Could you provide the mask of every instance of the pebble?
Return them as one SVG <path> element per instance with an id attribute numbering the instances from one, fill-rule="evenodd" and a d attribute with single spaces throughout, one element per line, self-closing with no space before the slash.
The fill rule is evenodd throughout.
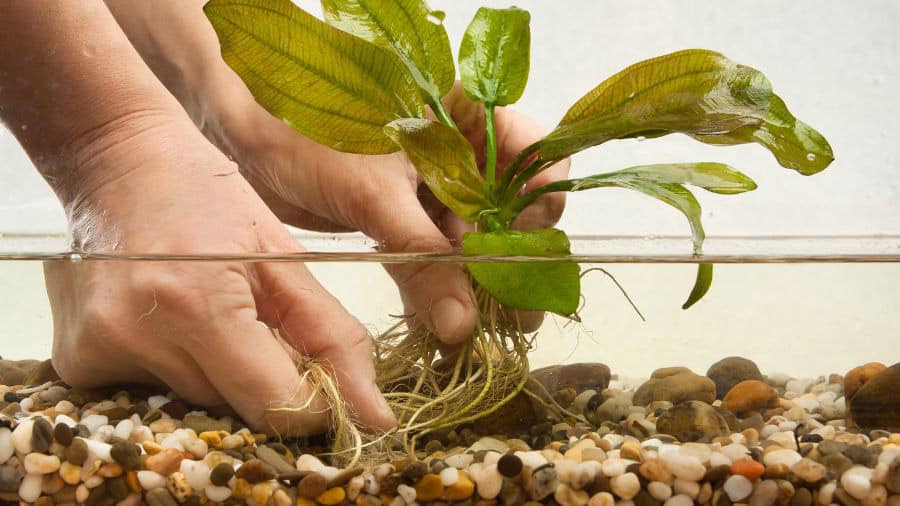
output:
<path id="1" fill-rule="evenodd" d="M 844 377 L 843 382 L 843 392 L 846 397 L 852 398 L 862 385 L 887 368 L 885 364 L 878 362 L 871 362 L 851 369 Z"/>
<path id="2" fill-rule="evenodd" d="M 327 506 L 334 506 L 343 502 L 345 498 L 346 493 L 344 489 L 340 487 L 334 487 L 327 490 L 315 499 L 320 504 Z M 413 496 L 413 500 L 408 502 L 408 504 L 412 504 L 415 500 L 415 496 Z"/>
<path id="3" fill-rule="evenodd" d="M 722 399 L 734 386 L 743 381 L 748 380 L 763 380 L 762 375 L 757 365 L 751 360 L 741 357 L 734 356 L 725 358 L 711 365 L 706 374 L 716 385 L 717 398 Z"/>
<path id="4" fill-rule="evenodd" d="M 439 499 L 443 494 L 444 490 L 444 486 L 440 477 L 434 474 L 426 474 L 415 484 L 415 499 L 423 502 L 433 501 Z"/>
<path id="5" fill-rule="evenodd" d="M 204 488 L 204 493 L 208 499 L 214 502 L 223 502 L 227 500 L 232 494 L 232 489 L 226 486 L 221 486 L 211 485 Z"/>
<path id="6" fill-rule="evenodd" d="M 647 484 L 647 490 L 653 498 L 659 501 L 667 501 L 672 495 L 672 487 L 668 484 L 656 481 L 652 481 Z"/>
<path id="7" fill-rule="evenodd" d="M 753 486 L 752 482 L 742 475 L 733 475 L 724 482 L 723 489 L 732 502 L 739 502 L 750 496 L 753 490 Z"/>
<path id="8" fill-rule="evenodd" d="M 56 472 L 60 467 L 61 463 L 59 457 L 52 455 L 45 455 L 41 453 L 31 453 L 24 457 L 24 466 L 26 473 L 31 474 L 42 475 Z"/>
<path id="9" fill-rule="evenodd" d="M 110 448 L 110 455 L 114 461 L 121 465 L 124 471 L 138 470 L 141 465 L 141 455 L 140 448 L 136 445 L 127 441 L 118 441 Z"/>
<path id="10" fill-rule="evenodd" d="M 722 408 L 730 410 L 739 413 L 743 413 L 755 410 L 761 410 L 778 406 L 778 395 L 775 389 L 762 381 L 753 379 L 748 379 L 737 384 L 727 392 L 722 402 Z"/>
<path id="11" fill-rule="evenodd" d="M 522 460 L 516 455 L 507 453 L 500 457 L 496 464 L 497 468 L 501 475 L 508 478 L 513 478 L 519 475 L 523 468 Z"/>
<path id="12" fill-rule="evenodd" d="M 145 463 L 146 468 L 159 474 L 166 476 L 178 470 L 180 467 L 181 462 L 184 458 L 183 454 L 179 451 L 175 449 L 166 449 L 146 458 Z"/>
<path id="13" fill-rule="evenodd" d="M 37 417 L 34 421 L 31 438 L 31 451 L 34 452 L 45 453 L 49 451 L 50 447 L 54 440 L 53 435 L 53 425 L 43 417 Z"/>
<path id="14" fill-rule="evenodd" d="M 233 466 L 222 461 L 213 467 L 210 473 L 210 480 L 214 486 L 225 486 L 234 475 L 234 470 Z"/>
<path id="15" fill-rule="evenodd" d="M 475 489 L 475 485 L 468 474 L 463 471 L 458 471 L 457 480 L 452 484 L 447 486 L 444 496 L 447 500 L 454 501 L 464 500 L 470 498 L 473 494 Z"/>
<path id="16" fill-rule="evenodd" d="M 730 468 L 730 472 L 735 475 L 739 475 L 743 476 L 752 482 L 760 478 L 765 473 L 765 467 L 758 462 L 751 460 L 740 460 L 733 463 Z"/>
<path id="17" fill-rule="evenodd" d="M 309 499 L 314 499 L 325 492 L 327 488 L 327 481 L 321 474 L 313 472 L 301 479 L 297 486 L 298 494 L 302 497 Z"/>
<path id="18" fill-rule="evenodd" d="M 22 455 L 26 455 L 32 451 L 31 441 L 34 423 L 34 420 L 30 419 L 23 420 L 20 420 L 12 433 L 12 442 L 16 452 Z"/>
<path id="19" fill-rule="evenodd" d="M 641 488 L 640 482 L 638 478 L 634 473 L 629 472 L 610 479 L 610 486 L 614 494 L 625 500 L 629 500 L 635 497 Z"/>
<path id="20" fill-rule="evenodd" d="M 178 506 L 178 503 L 169 491 L 165 487 L 161 488 L 155 488 L 146 492 L 146 500 L 149 506 Z"/>
<path id="21" fill-rule="evenodd" d="M 41 489 L 43 478 L 41 474 L 26 474 L 22 480 L 18 490 L 18 494 L 21 499 L 27 503 L 33 503 L 41 494 Z"/>
<path id="22" fill-rule="evenodd" d="M 539 501 L 553 494 L 558 484 L 555 470 L 552 466 L 546 465 L 535 470 L 532 475 L 531 484 L 529 492 L 533 500 Z"/>
<path id="23" fill-rule="evenodd" d="M 275 468 L 260 459 L 254 458 L 247 461 L 238 468 L 235 474 L 236 478 L 241 478 L 252 484 L 258 483 L 274 479 L 277 475 Z"/>
<path id="24" fill-rule="evenodd" d="M 83 438 L 75 438 L 72 442 L 66 449 L 64 453 L 66 461 L 79 466 L 83 464 L 87 459 L 89 452 L 87 444 Z"/>
<path id="25" fill-rule="evenodd" d="M 454 467 L 447 467 L 440 471 L 439 476 L 444 487 L 449 487 L 457 483 L 459 479 L 460 471 Z"/>
<path id="26" fill-rule="evenodd" d="M 15 448 L 13 443 L 12 432 L 8 427 L 0 427 L 0 464 L 5 464 L 15 452 Z"/>
<path id="27" fill-rule="evenodd" d="M 64 423 L 57 422 L 54 428 L 53 434 L 55 441 L 65 447 L 69 446 L 72 443 L 74 435 L 70 426 Z"/>
<path id="28" fill-rule="evenodd" d="M 171 494 L 175 498 L 177 502 L 182 503 L 186 501 L 188 497 L 192 494 L 193 490 L 182 472 L 174 472 L 167 477 L 166 482 L 166 487 Z"/>
<path id="29" fill-rule="evenodd" d="M 672 474 L 678 478 L 693 481 L 698 481 L 702 480 L 707 470 L 700 460 L 695 457 L 687 455 L 678 455 L 666 460 L 667 465 Z"/>
<path id="30" fill-rule="evenodd" d="M 183 474 L 187 482 L 193 490 L 202 490 L 210 485 L 210 480 L 211 472 L 208 466 L 204 462 L 185 459 L 181 463 L 179 471 Z"/>
<path id="31" fill-rule="evenodd" d="M 802 459 L 801 455 L 795 451 L 790 449 L 778 449 L 767 453 L 764 457 L 764 462 L 767 467 L 775 466 L 780 464 L 788 467 L 789 469 L 791 467 Z"/>
<path id="32" fill-rule="evenodd" d="M 859 500 L 863 499 L 868 495 L 871 490 L 871 486 L 872 470 L 862 466 L 853 466 L 841 475 L 840 481 L 842 488 L 853 497 Z"/>
<path id="33" fill-rule="evenodd" d="M 771 480 L 764 480 L 755 486 L 749 500 L 749 506 L 770 506 L 776 503 L 779 493 L 779 488 L 775 481 Z M 794 495 L 792 491 L 791 496 Z"/>

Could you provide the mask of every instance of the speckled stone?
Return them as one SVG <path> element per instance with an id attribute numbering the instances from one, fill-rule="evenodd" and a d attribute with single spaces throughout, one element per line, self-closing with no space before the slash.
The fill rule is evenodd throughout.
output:
<path id="1" fill-rule="evenodd" d="M 674 404 L 692 400 L 700 401 L 710 404 L 716 399 L 716 385 L 711 379 L 693 373 L 690 369 L 683 367 L 670 367 L 655 370 L 652 374 L 650 379 L 643 383 L 634 394 L 632 401 L 635 406 L 644 406 L 656 401 L 668 401 Z"/>
<path id="2" fill-rule="evenodd" d="M 688 401 L 677 405 L 660 415 L 656 423 L 657 431 L 674 436 L 683 442 L 710 441 L 714 438 L 729 435 L 729 429 L 728 424 L 711 405 L 698 401 Z"/>

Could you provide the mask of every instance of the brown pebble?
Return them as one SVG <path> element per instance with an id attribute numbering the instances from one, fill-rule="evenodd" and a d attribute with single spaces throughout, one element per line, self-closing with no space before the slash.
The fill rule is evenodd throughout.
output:
<path id="1" fill-rule="evenodd" d="M 146 458 L 145 463 L 146 469 L 157 472 L 163 476 L 167 476 L 179 470 L 181 462 L 184 457 L 182 453 L 176 449 L 172 448 L 168 448 Z"/>
<path id="2" fill-rule="evenodd" d="M 722 402 L 722 407 L 728 410 L 738 413 L 742 413 L 769 408 L 773 408 L 778 406 L 778 394 L 770 385 L 758 380 L 745 380 L 735 385 L 725 396 Z"/>
<path id="3" fill-rule="evenodd" d="M 57 423 L 54 428 L 54 439 L 60 444 L 65 447 L 69 446 L 72 442 L 74 437 L 72 431 L 70 427 L 64 423 Z"/>
<path id="4" fill-rule="evenodd" d="M 410 483 L 418 482 L 428 471 L 427 466 L 424 462 L 418 460 L 410 463 L 401 473 L 404 478 Z"/>
<path id="5" fill-rule="evenodd" d="M 125 471 L 136 470 L 140 468 L 141 462 L 141 453 L 138 446 L 128 441 L 119 441 L 113 445 L 110 452 L 113 459 L 122 466 Z"/>
<path id="6" fill-rule="evenodd" d="M 766 467 L 764 475 L 767 478 L 774 479 L 787 478 L 790 474 L 790 467 L 784 464 L 776 464 L 771 466 Z"/>
<path id="7" fill-rule="evenodd" d="M 520 474 L 523 468 L 523 463 L 519 457 L 510 453 L 506 453 L 497 462 L 497 469 L 500 473 L 502 475 L 508 478 L 514 478 Z"/>
<path id="8" fill-rule="evenodd" d="M 88 450 L 87 445 L 84 440 L 76 438 L 72 442 L 65 450 L 65 460 L 77 466 L 83 465 L 88 455 Z"/>
<path id="9" fill-rule="evenodd" d="M 885 364 L 878 362 L 871 362 L 852 369 L 844 376 L 843 385 L 843 393 L 847 399 L 852 398 L 862 385 L 887 368 Z"/>
<path id="10" fill-rule="evenodd" d="M 812 503 L 812 494 L 807 488 L 801 487 L 795 490 L 795 493 L 791 499 L 790 506 L 810 506 Z"/>
<path id="11" fill-rule="evenodd" d="M 217 486 L 225 486 L 234 475 L 234 470 L 232 465 L 224 462 L 222 462 L 213 467 L 210 473 L 210 481 Z"/>
<path id="12" fill-rule="evenodd" d="M 107 480 L 109 494 L 115 501 L 120 501 L 126 498 L 130 492 L 127 482 L 124 476 L 120 476 L 118 477 Z"/>
<path id="13" fill-rule="evenodd" d="M 343 502 L 346 496 L 346 493 L 344 489 L 340 487 L 334 487 L 327 490 L 316 498 L 316 502 L 326 506 L 334 506 Z"/>
<path id="14" fill-rule="evenodd" d="M 712 482 L 716 482 L 725 480 L 728 476 L 731 470 L 731 466 L 725 465 L 718 465 L 720 466 L 715 466 L 708 469 L 704 477 L 704 481 Z"/>
<path id="15" fill-rule="evenodd" d="M 297 486 L 297 491 L 300 496 L 307 499 L 314 499 L 324 493 L 327 488 L 327 480 L 321 474 L 315 473 L 311 473 L 301 479 Z"/>
<path id="16" fill-rule="evenodd" d="M 436 500 L 442 496 L 444 491 L 444 488 L 440 477 L 434 474 L 426 474 L 415 484 L 416 496 L 416 500 L 426 502 Z"/>
<path id="17" fill-rule="evenodd" d="M 44 417 L 37 417 L 34 421 L 31 438 L 32 452 L 47 453 L 54 439 L 54 428 Z"/>
<path id="18" fill-rule="evenodd" d="M 252 458 L 239 467 L 234 475 L 239 478 L 243 478 L 249 483 L 254 484 L 263 482 L 274 479 L 278 474 L 274 467 L 261 460 L 256 458 Z"/>
<path id="19" fill-rule="evenodd" d="M 162 405 L 159 409 L 173 418 L 177 420 L 183 419 L 186 414 L 190 412 L 190 408 L 181 400 L 176 399 Z"/>

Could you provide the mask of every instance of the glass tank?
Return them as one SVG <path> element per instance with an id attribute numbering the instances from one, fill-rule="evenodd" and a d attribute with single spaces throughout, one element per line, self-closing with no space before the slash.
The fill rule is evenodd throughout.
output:
<path id="1" fill-rule="evenodd" d="M 879 0 L 860 6 L 837 1 L 719 5 L 654 0 L 632 5 L 586 1 L 471 4 L 446 0 L 190 1 L 183 5 L 100 3 L 73 24 L 87 41 L 107 17 L 122 45 L 77 45 L 73 64 L 24 86 L 22 77 L 66 51 L 67 38 L 17 67 L 6 35 L 0 38 L 0 213 L 0 504 L 340 506 L 495 505 L 623 506 L 782 505 L 900 506 L 900 179 L 895 175 L 900 151 L 888 135 L 900 128 L 900 106 L 890 84 L 900 79 L 899 5 Z M 88 75 L 124 47 L 134 60 L 110 68 L 117 82 L 155 83 L 177 109 L 178 125 L 130 129 L 144 114 L 126 115 L 87 133 L 121 133 L 115 141 L 53 151 L 57 125 L 80 124 L 67 99 L 50 101 L 52 121 L 19 118 L 73 75 Z M 212 40 L 216 65 L 193 75 L 189 63 Z M 75 112 L 99 115 L 116 94 Z"/>

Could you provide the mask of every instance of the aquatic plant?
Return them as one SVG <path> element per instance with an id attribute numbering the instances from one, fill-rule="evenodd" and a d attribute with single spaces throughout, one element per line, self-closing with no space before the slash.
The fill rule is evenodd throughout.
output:
<path id="1" fill-rule="evenodd" d="M 558 181 L 524 192 L 527 182 L 554 164 L 585 149 L 619 139 L 652 138 L 680 132 L 706 144 L 725 145 L 756 143 L 768 148 L 782 166 L 810 176 L 826 168 L 834 158 L 825 137 L 793 116 L 762 73 L 707 49 L 684 50 L 639 62 L 608 78 L 574 104 L 550 134 L 522 150 L 502 171 L 498 170 L 495 108 L 517 102 L 526 86 L 530 64 L 530 15 L 526 10 L 480 8 L 465 33 L 458 54 L 460 77 L 466 96 L 483 105 L 486 137 L 483 168 L 478 166 L 473 146 L 460 132 L 441 101 L 454 85 L 456 73 L 449 40 L 442 23 L 444 13 L 430 10 L 422 0 L 322 0 L 324 22 L 286 0 L 211 0 L 204 9 L 220 39 L 224 59 L 242 78 L 260 104 L 303 135 L 339 151 L 378 155 L 403 149 L 434 196 L 459 217 L 477 226 L 461 240 L 465 255 L 512 255 L 558 257 L 559 262 L 471 263 L 466 266 L 473 277 L 480 322 L 472 339 L 458 355 L 438 360 L 437 339 L 429 330 L 411 323 L 388 332 L 376 343 L 379 383 L 399 415 L 402 435 L 413 437 L 473 420 L 497 409 L 523 389 L 539 400 L 545 398 L 527 389 L 529 340 L 507 308 L 575 315 L 580 299 L 580 267 L 564 258 L 572 253 L 566 233 L 557 229 L 518 231 L 510 229 L 517 216 L 543 194 L 618 187 L 644 193 L 681 211 L 688 220 L 698 261 L 704 238 L 700 205 L 688 185 L 728 196 L 756 189 L 750 177 L 725 164 L 710 162 L 643 165 L 581 178 Z M 683 307 L 688 308 L 702 298 L 711 285 L 713 266 L 700 262 L 694 285 Z"/>

